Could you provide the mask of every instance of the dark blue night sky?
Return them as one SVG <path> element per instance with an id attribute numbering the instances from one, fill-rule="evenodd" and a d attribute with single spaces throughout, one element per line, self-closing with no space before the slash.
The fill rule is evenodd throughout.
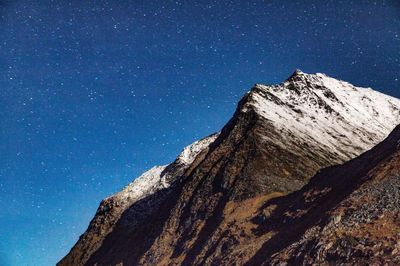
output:
<path id="1" fill-rule="evenodd" d="M 322 72 L 360 86 L 370 86 L 384 93 L 400 97 L 400 4 L 396 1 L 293 1 L 41 1 L 15 1 L 0 1 L 0 240 L 0 265 L 52 265 L 66 254 L 89 223 L 101 199 L 119 190 L 141 172 L 155 165 L 165 164 L 173 160 L 183 147 L 197 139 L 219 130 L 231 116 L 239 99 L 255 83 L 276 83 L 286 79 L 297 67 L 306 72 Z"/>

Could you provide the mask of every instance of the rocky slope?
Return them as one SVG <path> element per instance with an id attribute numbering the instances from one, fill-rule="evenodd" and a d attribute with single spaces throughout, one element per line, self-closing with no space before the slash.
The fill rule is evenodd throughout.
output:
<path id="1" fill-rule="evenodd" d="M 322 74 L 311 75 L 296 71 L 288 80 L 281 84 L 272 86 L 257 85 L 248 92 L 241 101 L 233 117 L 218 135 L 214 135 L 186 149 L 174 163 L 166 167 L 154 168 L 135 181 L 121 192 L 103 201 L 88 229 L 71 251 L 58 265 L 126 265 L 205 264 L 210 263 L 243 264 L 255 255 L 257 250 L 263 248 L 262 242 L 269 239 L 271 233 L 255 235 L 255 230 L 261 230 L 253 217 L 260 217 L 259 210 L 265 203 L 301 188 L 319 169 L 346 161 L 369 149 L 382 140 L 400 121 L 400 101 L 372 90 L 354 87 L 350 84 L 330 78 Z"/>
<path id="2" fill-rule="evenodd" d="M 329 168 L 322 171 L 313 178 L 308 185 L 299 191 L 278 199 L 267 202 L 260 210 L 259 216 L 254 217 L 258 225 L 254 231 L 258 237 L 268 235 L 267 239 L 262 239 L 263 245 L 247 263 L 249 265 L 280 265 L 285 262 L 294 265 L 335 265 L 339 264 L 356 265 L 400 265 L 400 127 L 399 125 L 385 141 L 359 157 L 343 165 Z"/>

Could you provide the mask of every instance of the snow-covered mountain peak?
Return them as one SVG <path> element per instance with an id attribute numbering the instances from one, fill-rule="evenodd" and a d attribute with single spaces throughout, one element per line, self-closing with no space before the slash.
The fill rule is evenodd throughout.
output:
<path id="1" fill-rule="evenodd" d="M 293 73 L 287 80 L 301 79 L 305 77 L 306 73 L 305 73 L 301 70 L 300 69 L 296 69 Z"/>
<path id="2" fill-rule="evenodd" d="M 301 75 L 305 74 L 302 70 L 298 69 L 295 70 L 293 75 Z"/>
<path id="3" fill-rule="evenodd" d="M 247 96 L 247 100 L 242 107 L 242 111 L 246 112 L 250 109 L 254 110 L 262 117 L 268 120 L 280 131 L 285 134 L 298 136 L 303 141 L 309 143 L 318 143 L 339 151 L 343 154 L 352 157 L 354 152 L 368 149 L 381 140 L 400 122 L 400 100 L 383 94 L 368 88 L 356 87 L 350 83 L 335 79 L 321 73 L 309 74 L 296 70 L 292 76 L 281 84 L 268 86 L 269 85 L 256 84 Z"/>

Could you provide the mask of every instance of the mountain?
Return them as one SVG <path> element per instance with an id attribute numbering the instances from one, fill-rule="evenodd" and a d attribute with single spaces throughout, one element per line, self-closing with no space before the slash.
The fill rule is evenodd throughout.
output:
<path id="1" fill-rule="evenodd" d="M 383 140 L 400 121 L 400 100 L 369 89 L 355 87 L 348 83 L 331 78 L 323 74 L 307 74 L 297 71 L 282 84 L 269 86 L 257 84 L 241 100 L 233 117 L 221 131 L 187 147 L 173 163 L 167 166 L 153 168 L 135 180 L 122 191 L 102 201 L 95 216 L 87 229 L 67 256 L 60 261 L 59 265 L 149 265 L 160 265 L 243 264 L 247 261 L 269 259 L 259 255 L 258 250 L 264 250 L 264 244 L 274 233 L 262 228 L 260 209 L 270 202 L 280 199 L 304 186 L 313 175 L 323 168 L 343 163 L 361 154 Z"/>

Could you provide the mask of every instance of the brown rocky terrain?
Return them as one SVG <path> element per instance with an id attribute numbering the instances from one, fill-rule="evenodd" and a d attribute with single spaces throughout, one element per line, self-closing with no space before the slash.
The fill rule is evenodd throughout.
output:
<path id="1" fill-rule="evenodd" d="M 398 126 L 386 140 L 369 151 L 345 164 L 325 169 L 319 173 L 300 191 L 266 202 L 254 220 L 258 225 L 254 231 L 258 237 L 270 235 L 268 239 L 263 241 L 262 246 L 246 264 L 251 265 L 280 265 L 284 262 L 293 265 L 334 265 L 338 264 L 359 265 L 400 265 L 400 126 Z"/>
<path id="2" fill-rule="evenodd" d="M 234 265 L 291 262 L 306 264 L 333 261 L 345 261 L 341 253 L 321 251 L 330 245 L 337 250 L 344 233 L 350 232 L 343 226 L 330 230 L 329 223 L 337 225 L 347 222 L 349 228 L 357 229 L 351 221 L 365 219 L 376 219 L 369 214 L 379 207 L 351 214 L 349 207 L 368 199 L 379 205 L 378 200 L 390 185 L 367 185 L 365 174 L 381 165 L 394 150 L 390 140 L 349 163 L 322 171 L 300 191 L 296 192 L 320 169 L 348 161 L 377 144 L 400 122 L 400 101 L 368 89 L 356 88 L 350 84 L 332 79 L 321 74 L 311 75 L 297 71 L 283 84 L 271 86 L 257 85 L 241 100 L 233 117 L 219 134 L 207 138 L 186 148 L 173 164 L 166 167 L 154 168 L 136 180 L 121 192 L 103 201 L 88 229 L 59 265 Z M 381 226 L 388 226 L 396 230 L 396 216 L 391 218 L 385 211 L 385 224 L 368 225 L 372 228 L 355 231 L 349 243 L 365 230 L 376 232 L 376 237 L 383 235 L 379 230 L 387 232 L 387 238 L 395 237 Z M 397 184 L 395 180 L 382 173 L 382 179 L 389 184 Z M 316 245 L 317 258 L 306 245 Z M 381 252 L 380 247 L 361 252 Z M 398 187 L 387 192 L 387 199 Z M 338 240 L 328 241 L 335 233 Z M 358 226 L 368 226 L 359 221 Z M 398 206 L 394 200 L 390 206 Z M 348 243 L 343 252 L 348 252 Z M 365 190 L 359 188 L 364 183 Z"/>

